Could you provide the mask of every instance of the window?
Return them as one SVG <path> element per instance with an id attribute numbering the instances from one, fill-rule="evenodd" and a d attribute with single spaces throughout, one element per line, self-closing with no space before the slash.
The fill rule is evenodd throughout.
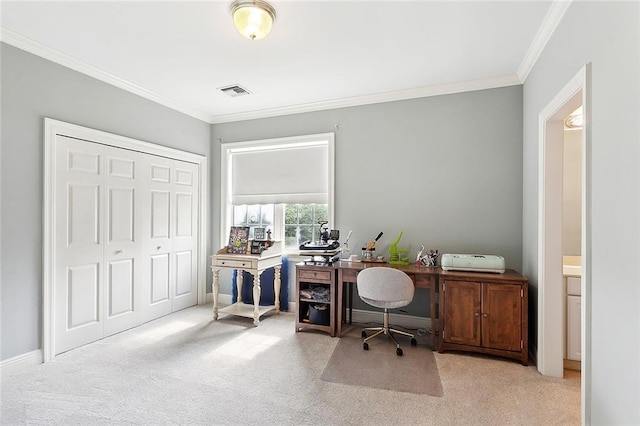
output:
<path id="1" fill-rule="evenodd" d="M 317 221 L 328 221 L 328 208 L 327 204 L 295 204 L 293 205 L 286 205 L 285 209 L 284 232 L 284 240 L 285 248 L 289 249 L 293 249 L 297 248 L 306 241 L 320 241 L 320 225 Z"/>
<path id="2" fill-rule="evenodd" d="M 328 221 L 328 204 L 282 204 L 278 205 L 266 204 L 264 205 L 243 205 L 233 206 L 233 226 L 248 226 L 250 230 L 249 239 L 255 238 L 255 228 L 263 228 L 272 232 L 272 238 L 276 235 L 284 235 L 278 240 L 283 240 L 285 249 L 295 251 L 304 241 L 320 241 L 320 226 L 319 221 Z M 277 216 L 285 218 L 277 224 L 273 218 Z"/>
<path id="3" fill-rule="evenodd" d="M 264 228 L 273 232 L 274 226 L 274 204 L 268 204 L 266 205 L 241 205 L 233 207 L 233 226 L 247 226 L 250 228 L 249 239 L 255 239 L 255 228 Z"/>
<path id="4" fill-rule="evenodd" d="M 254 236 L 255 228 L 261 227 L 272 230 L 272 239 L 283 242 L 286 250 L 297 251 L 299 245 L 308 240 L 318 241 L 319 237 L 320 221 L 329 221 L 329 228 L 333 227 L 334 147 L 334 133 L 286 138 L 221 144 L 222 195 L 220 241 L 221 247 L 227 244 L 230 225 L 250 226 L 250 239 Z"/>

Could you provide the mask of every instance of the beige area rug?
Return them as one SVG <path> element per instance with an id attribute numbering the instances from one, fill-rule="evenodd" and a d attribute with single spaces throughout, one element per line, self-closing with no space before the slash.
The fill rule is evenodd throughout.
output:
<path id="1" fill-rule="evenodd" d="M 399 342 L 404 352 L 404 356 L 397 356 L 394 343 L 386 336 L 381 336 L 369 341 L 369 351 L 363 350 L 361 338 L 349 335 L 341 337 L 321 377 L 325 381 L 355 386 L 359 386 L 440 397 L 444 395 L 435 357 L 430 347 L 419 341 L 418 346 L 411 346 L 408 339 L 399 338 Z"/>

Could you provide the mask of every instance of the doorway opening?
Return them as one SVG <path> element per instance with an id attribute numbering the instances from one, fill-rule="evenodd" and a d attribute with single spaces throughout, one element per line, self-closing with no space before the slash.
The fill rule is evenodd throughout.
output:
<path id="1" fill-rule="evenodd" d="M 579 276 L 580 300 L 579 306 L 580 326 L 580 339 L 582 418 L 588 423 L 587 412 L 591 375 L 590 355 L 591 313 L 591 281 L 590 277 L 591 231 L 590 199 L 591 189 L 590 178 L 591 174 L 590 165 L 591 140 L 590 127 L 590 66 L 586 65 L 553 99 L 539 115 L 539 186 L 538 245 L 538 370 L 545 375 L 562 378 L 564 374 L 567 302 L 563 240 L 563 188 L 565 119 L 578 108 L 582 106 L 584 122 L 579 142 L 581 154 L 580 203 L 580 254 L 571 260 L 579 260 L 579 265 L 573 265 L 575 275 Z"/>

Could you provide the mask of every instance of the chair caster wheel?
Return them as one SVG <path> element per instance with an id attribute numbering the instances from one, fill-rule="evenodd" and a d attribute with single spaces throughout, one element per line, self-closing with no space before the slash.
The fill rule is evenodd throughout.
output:
<path id="1" fill-rule="evenodd" d="M 397 348 L 396 350 L 396 354 L 399 356 L 403 356 L 403 350 L 401 348 Z"/>
<path id="2" fill-rule="evenodd" d="M 363 343 L 363 349 L 365 350 L 369 350 L 369 346 L 368 343 L 364 342 L 366 343 Z"/>
<path id="3" fill-rule="evenodd" d="M 367 336 L 366 332 L 364 331 L 361 332 L 361 337 L 364 338 L 368 337 Z"/>
<path id="4" fill-rule="evenodd" d="M 414 338 L 411 339 L 411 344 L 412 346 L 416 346 L 417 344 L 417 340 Z"/>

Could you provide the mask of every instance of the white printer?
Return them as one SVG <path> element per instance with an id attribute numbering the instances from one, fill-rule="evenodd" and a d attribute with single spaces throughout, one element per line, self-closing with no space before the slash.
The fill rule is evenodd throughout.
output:
<path id="1" fill-rule="evenodd" d="M 441 258 L 441 266 L 444 271 L 449 271 L 458 270 L 465 271 L 486 272 L 501 273 L 505 272 L 505 261 L 503 257 L 498 255 L 461 254 L 443 254 Z"/>

